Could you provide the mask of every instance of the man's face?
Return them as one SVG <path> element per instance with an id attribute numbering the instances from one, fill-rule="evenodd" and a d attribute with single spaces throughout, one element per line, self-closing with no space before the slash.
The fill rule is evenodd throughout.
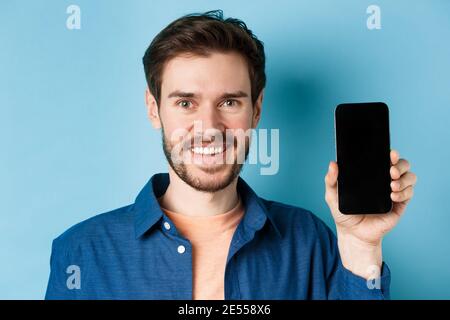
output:
<path id="1" fill-rule="evenodd" d="M 236 53 L 212 53 L 208 56 L 186 55 L 178 56 L 168 61 L 163 70 L 159 110 L 151 96 L 147 91 L 147 102 L 153 126 L 162 128 L 164 152 L 171 167 L 180 178 L 195 189 L 208 192 L 214 192 L 225 188 L 238 176 L 249 148 L 250 139 L 241 135 L 236 135 L 236 131 L 246 132 L 257 125 L 260 115 L 262 94 L 254 106 L 252 105 L 251 86 L 247 63 L 241 55 Z"/>

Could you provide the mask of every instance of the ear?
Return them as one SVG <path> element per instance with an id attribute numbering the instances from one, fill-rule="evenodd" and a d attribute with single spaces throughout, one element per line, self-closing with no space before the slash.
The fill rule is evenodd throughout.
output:
<path id="1" fill-rule="evenodd" d="M 145 101 L 147 108 L 147 112 L 150 122 L 151 120 L 152 126 L 156 129 L 160 129 L 161 127 L 161 121 L 159 117 L 159 115 L 158 106 L 155 98 L 149 90 L 148 87 L 145 92 Z"/>
<path id="2" fill-rule="evenodd" d="M 252 127 L 252 128 L 256 128 L 258 124 L 261 117 L 262 107 L 263 98 L 264 92 L 264 88 L 260 93 L 257 99 L 253 108 Z"/>

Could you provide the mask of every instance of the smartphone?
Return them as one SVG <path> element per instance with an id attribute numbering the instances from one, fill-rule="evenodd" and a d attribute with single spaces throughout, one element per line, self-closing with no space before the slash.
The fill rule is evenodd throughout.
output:
<path id="1" fill-rule="evenodd" d="M 351 103 L 339 104 L 335 110 L 335 125 L 336 155 L 338 167 L 338 185 L 337 183 L 339 210 L 344 214 L 377 214 L 389 212 L 392 208 L 392 201 L 390 197 L 391 189 L 390 165 L 391 167 L 390 153 L 389 112 L 387 104 L 380 102 L 371 102 L 369 103 Z"/>

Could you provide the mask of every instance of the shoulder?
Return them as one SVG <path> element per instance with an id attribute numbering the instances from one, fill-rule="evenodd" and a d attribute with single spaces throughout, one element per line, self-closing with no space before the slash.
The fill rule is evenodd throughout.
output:
<path id="1" fill-rule="evenodd" d="M 325 222 L 312 212 L 304 208 L 271 200 L 261 199 L 262 201 L 276 225 L 280 230 L 282 234 L 286 234 L 296 236 L 300 236 L 313 239 L 329 239 L 330 237 L 334 237 L 334 234 Z"/>
<path id="2" fill-rule="evenodd" d="M 74 225 L 69 228 L 52 241 L 53 252 L 56 250 L 60 253 L 64 253 L 73 252 L 86 244 L 102 241 L 112 235 L 120 235 L 120 233 L 129 232 L 129 229 L 133 227 L 132 220 L 133 222 L 132 215 L 131 205 L 127 205 L 110 211 L 98 214 Z"/>

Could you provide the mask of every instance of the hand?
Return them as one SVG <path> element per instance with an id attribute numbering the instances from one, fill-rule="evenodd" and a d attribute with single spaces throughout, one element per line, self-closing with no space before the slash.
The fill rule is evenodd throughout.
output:
<path id="1" fill-rule="evenodd" d="M 391 162 L 390 174 L 392 179 L 391 186 L 391 198 L 393 202 L 393 207 L 389 213 L 381 214 L 343 215 L 338 208 L 337 182 L 338 176 L 338 166 L 336 162 L 331 161 L 325 179 L 325 199 L 329 207 L 336 224 L 339 248 L 343 264 L 358 269 L 357 273 L 365 273 L 364 269 L 367 264 L 375 264 L 381 266 L 381 243 L 383 236 L 391 230 L 397 223 L 405 211 L 407 205 L 413 195 L 413 188 L 417 181 L 416 175 L 410 171 L 410 165 L 408 161 L 404 159 L 400 159 L 399 153 L 392 149 L 390 154 Z"/>

